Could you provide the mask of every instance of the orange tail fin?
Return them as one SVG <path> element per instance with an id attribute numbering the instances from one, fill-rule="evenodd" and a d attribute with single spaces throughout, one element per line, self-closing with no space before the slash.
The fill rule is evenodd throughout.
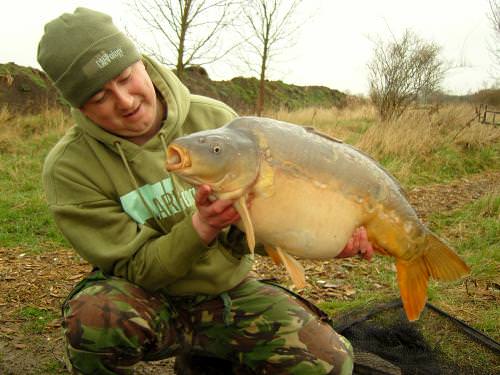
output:
<path id="1" fill-rule="evenodd" d="M 427 298 L 427 289 L 429 274 L 424 258 L 421 256 L 409 262 L 399 259 L 396 261 L 397 274 L 397 278 L 404 309 L 406 313 L 408 320 L 413 321 L 418 319 L 425 305 Z"/>
<path id="2" fill-rule="evenodd" d="M 424 256 L 430 274 L 434 279 L 448 281 L 455 280 L 466 275 L 470 272 L 470 268 L 466 264 L 449 246 L 431 232 L 428 232 L 426 239 L 427 244 Z"/>
<path id="3" fill-rule="evenodd" d="M 433 234 L 429 232 L 426 237 L 426 244 L 424 254 L 408 262 L 398 258 L 396 263 L 397 273 L 397 277 L 404 309 L 409 320 L 413 321 L 418 319 L 425 305 L 427 298 L 427 290 L 428 280 L 430 276 L 438 280 L 444 280 L 449 281 L 454 280 L 466 275 L 470 270 L 463 260 L 447 245 Z"/>

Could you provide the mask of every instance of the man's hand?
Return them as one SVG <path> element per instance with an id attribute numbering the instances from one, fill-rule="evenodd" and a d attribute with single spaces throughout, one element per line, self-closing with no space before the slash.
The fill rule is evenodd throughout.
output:
<path id="1" fill-rule="evenodd" d="M 219 232 L 224 228 L 239 221 L 240 217 L 238 213 L 233 206 L 233 201 L 227 200 L 216 200 L 212 202 L 209 197 L 212 191 L 209 185 L 201 185 L 196 189 L 195 200 L 196 206 L 198 210 L 192 217 L 193 226 L 202 240 L 207 245 L 214 240 Z"/>
<path id="2" fill-rule="evenodd" d="M 347 244 L 339 255 L 337 255 L 337 258 L 351 257 L 358 254 L 367 260 L 371 260 L 373 256 L 374 250 L 372 244 L 368 240 L 366 229 L 363 227 L 358 227 L 354 232 Z"/>

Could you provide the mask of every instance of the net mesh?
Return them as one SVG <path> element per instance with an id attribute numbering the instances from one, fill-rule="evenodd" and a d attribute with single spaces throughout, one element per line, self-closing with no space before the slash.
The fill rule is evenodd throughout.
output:
<path id="1" fill-rule="evenodd" d="M 333 323 L 336 330 L 347 338 L 352 344 L 356 351 L 369 352 L 375 354 L 400 368 L 402 374 L 454 374 L 475 374 L 479 375 L 500 374 L 500 353 L 498 343 L 485 336 L 469 327 L 473 332 L 467 331 L 467 326 L 453 318 L 444 314 L 430 305 L 426 306 L 419 320 L 415 322 L 408 322 L 399 301 L 395 301 L 367 310 L 351 311 L 347 314 L 336 318 Z"/>

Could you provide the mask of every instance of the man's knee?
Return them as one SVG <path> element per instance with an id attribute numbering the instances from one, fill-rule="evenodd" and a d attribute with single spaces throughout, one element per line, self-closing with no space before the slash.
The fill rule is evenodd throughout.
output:
<path id="1" fill-rule="evenodd" d="M 353 369 L 353 352 L 352 347 L 348 340 L 336 333 L 330 325 L 317 319 L 313 319 L 304 326 L 299 333 L 299 337 L 301 341 L 307 348 L 307 350 L 311 357 L 324 363 L 324 368 L 330 368 L 325 374 L 333 374 L 338 375 L 351 374 Z"/>
<path id="2" fill-rule="evenodd" d="M 135 287 L 119 280 L 106 280 L 89 286 L 78 293 L 66 303 L 63 309 L 63 326 L 67 334 L 68 341 L 75 347 L 109 347 L 119 343 L 122 346 L 134 345 L 148 340 L 154 330 L 152 318 L 154 314 L 154 306 L 151 306 L 151 299 L 144 303 L 135 291 L 125 289 Z M 144 301 L 149 298 L 144 294 Z"/>
<path id="3" fill-rule="evenodd" d="M 114 373 L 113 369 L 123 369 L 139 361 L 144 357 L 145 351 L 153 351 L 160 346 L 168 343 L 159 342 L 158 338 L 166 335 L 158 335 L 159 325 L 158 318 L 161 307 L 161 302 L 138 287 L 121 279 L 111 279 L 93 283 L 79 291 L 66 302 L 63 308 L 63 325 L 66 341 L 66 353 L 76 373 L 91 373 L 95 371 L 106 373 Z"/>
<path id="4" fill-rule="evenodd" d="M 351 345 L 346 339 L 336 333 L 332 327 L 321 319 L 317 309 L 305 301 L 280 287 L 265 285 L 259 289 L 261 296 L 261 304 L 268 307 L 259 317 L 260 321 L 269 323 L 258 325 L 258 330 L 263 327 L 263 332 L 252 332 L 254 338 L 259 338 L 255 349 L 258 353 L 248 353 L 248 363 L 250 367 L 256 369 L 258 373 L 286 374 L 290 373 L 305 374 L 351 374 L 353 366 L 353 357 Z M 261 361 L 251 361 L 260 356 Z M 267 297 L 269 304 L 264 303 Z M 269 355 L 266 359 L 265 354 Z"/>

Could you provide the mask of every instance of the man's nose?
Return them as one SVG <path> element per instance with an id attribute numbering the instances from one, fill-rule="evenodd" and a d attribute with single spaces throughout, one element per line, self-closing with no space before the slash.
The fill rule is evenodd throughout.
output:
<path id="1" fill-rule="evenodd" d="M 133 96 L 126 90 L 127 89 L 122 87 L 118 87 L 114 89 L 114 93 L 116 101 L 116 105 L 118 109 L 122 110 L 126 110 L 130 109 L 133 105 Z"/>

